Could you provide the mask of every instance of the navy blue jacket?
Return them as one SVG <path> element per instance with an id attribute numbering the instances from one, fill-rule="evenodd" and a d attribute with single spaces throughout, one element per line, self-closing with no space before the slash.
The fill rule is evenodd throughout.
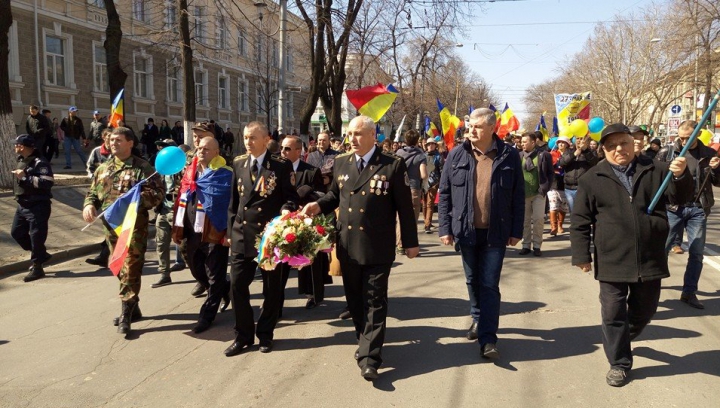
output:
<path id="1" fill-rule="evenodd" d="M 476 164 L 471 143 L 466 140 L 463 144 L 452 150 L 447 157 L 443 170 L 439 190 L 439 236 L 452 235 L 457 243 L 464 245 L 474 245 L 476 241 L 474 223 L 475 178 Z M 524 181 L 519 153 L 513 148 L 505 144 L 497 135 L 493 135 L 498 150 L 492 166 L 490 222 L 488 234 L 488 245 L 493 246 L 505 246 L 510 237 L 521 238 L 523 231 L 525 196 L 524 189 Z"/>

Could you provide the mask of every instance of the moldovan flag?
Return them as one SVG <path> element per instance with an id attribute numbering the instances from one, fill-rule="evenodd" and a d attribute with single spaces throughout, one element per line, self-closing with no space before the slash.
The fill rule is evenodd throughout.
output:
<path id="1" fill-rule="evenodd" d="M 456 116 L 451 114 L 447 108 L 443 106 L 441 102 L 437 98 L 437 103 L 440 117 L 441 121 L 443 137 L 445 144 L 448 150 L 452 150 L 455 144 L 455 135 L 457 130 L 460 126 L 461 120 Z"/>
<path id="2" fill-rule="evenodd" d="M 124 92 L 124 87 L 118 93 L 114 100 L 112 104 L 110 117 L 109 122 L 110 127 L 117 127 L 120 120 L 124 121 L 124 100 L 123 96 Z"/>
<path id="3" fill-rule="evenodd" d="M 505 108 L 500 116 L 500 126 L 497 132 L 499 137 L 503 138 L 512 131 L 517 131 L 519 128 L 519 122 L 512 111 L 506 102 Z"/>
<path id="4" fill-rule="evenodd" d="M 346 94 L 348 99 L 361 114 L 372 118 L 374 122 L 378 122 L 382 118 L 392 105 L 398 95 L 398 91 L 390 84 L 384 86 L 379 83 L 377 85 L 365 87 L 357 90 L 346 90 Z"/>
<path id="5" fill-rule="evenodd" d="M 543 140 L 547 141 L 548 139 L 548 131 L 545 120 L 544 116 L 546 112 L 543 112 L 540 117 L 540 121 L 536 127 L 535 131 L 539 131 L 541 132 L 543 136 Z"/>
<path id="6" fill-rule="evenodd" d="M 127 192 L 119 198 L 105 210 L 104 218 L 107 223 L 113 230 L 118 237 L 115 247 L 109 261 L 109 268 L 116 277 L 122 268 L 129 251 L 129 244 L 131 241 L 136 221 L 138 208 L 140 203 L 140 197 L 141 187 L 144 181 L 140 181 Z"/>
<path id="7" fill-rule="evenodd" d="M 488 108 L 494 112 L 495 113 L 496 123 L 494 131 L 496 134 L 500 126 L 501 122 L 500 112 L 498 112 L 494 105 L 490 104 Z"/>
<path id="8" fill-rule="evenodd" d="M 432 137 L 433 139 L 441 134 L 439 130 L 434 123 L 434 122 L 431 121 L 429 116 L 425 116 L 425 132 L 428 137 Z"/>
<path id="9" fill-rule="evenodd" d="M 556 115 L 558 119 L 559 133 L 562 133 L 564 129 L 566 129 L 572 121 L 579 119 L 590 120 L 590 110 L 591 92 L 583 92 L 585 93 L 571 94 L 555 94 Z"/>

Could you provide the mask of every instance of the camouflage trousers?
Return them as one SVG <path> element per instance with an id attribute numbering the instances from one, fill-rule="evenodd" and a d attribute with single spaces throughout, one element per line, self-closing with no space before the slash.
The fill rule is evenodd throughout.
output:
<path id="1" fill-rule="evenodd" d="M 148 231 L 148 219 L 147 215 L 144 216 L 138 213 L 136 223 L 129 246 L 128 254 L 118 275 L 119 281 L 119 295 L 122 301 L 128 301 L 132 300 L 137 301 L 141 286 L 141 277 L 145 259 L 145 254 L 147 249 Z M 106 225 L 105 237 L 112 257 L 118 238 L 114 231 L 109 230 Z"/>

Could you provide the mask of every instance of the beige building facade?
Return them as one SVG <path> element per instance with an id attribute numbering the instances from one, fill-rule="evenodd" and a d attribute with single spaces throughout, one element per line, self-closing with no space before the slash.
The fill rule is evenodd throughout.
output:
<path id="1" fill-rule="evenodd" d="M 13 23 L 10 32 L 9 76 L 15 123 L 23 131 L 29 104 L 35 104 L 52 111 L 52 117 L 64 118 L 70 106 L 76 106 L 88 126 L 95 109 L 108 116 L 111 108 L 104 46 L 107 18 L 103 0 L 11 0 Z M 271 125 L 271 130 L 277 125 L 279 23 L 277 5 L 270 3 L 260 10 L 251 1 L 189 0 L 190 28 L 193 45 L 197 121 L 215 119 L 224 129 L 227 125 L 237 134 L 241 126 L 254 119 Z M 176 2 L 172 0 L 116 0 L 122 26 L 121 64 L 127 75 L 124 107 L 126 123 L 138 131 L 151 116 L 158 126 L 163 118 L 171 124 L 183 120 L 183 73 L 180 60 Z M 288 14 L 288 40 L 286 52 L 285 132 L 299 129 L 300 109 L 308 91 L 309 71 L 302 65 L 306 62 L 303 25 L 297 16 Z"/>

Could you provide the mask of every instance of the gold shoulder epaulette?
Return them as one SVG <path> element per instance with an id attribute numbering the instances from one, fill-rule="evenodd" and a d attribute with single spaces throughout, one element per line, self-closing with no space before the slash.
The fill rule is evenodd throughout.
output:
<path id="1" fill-rule="evenodd" d="M 245 154 L 237 156 L 233 159 L 233 163 L 234 162 L 244 159 L 248 157 L 248 154 Z"/>
<path id="2" fill-rule="evenodd" d="M 284 158 L 284 157 L 276 155 L 270 155 L 270 158 L 276 161 L 281 162 L 285 162 L 288 160 Z"/>
<path id="3" fill-rule="evenodd" d="M 354 153 L 354 152 L 350 151 L 352 152 L 347 152 L 337 155 L 337 157 L 343 157 L 348 156 Z"/>

